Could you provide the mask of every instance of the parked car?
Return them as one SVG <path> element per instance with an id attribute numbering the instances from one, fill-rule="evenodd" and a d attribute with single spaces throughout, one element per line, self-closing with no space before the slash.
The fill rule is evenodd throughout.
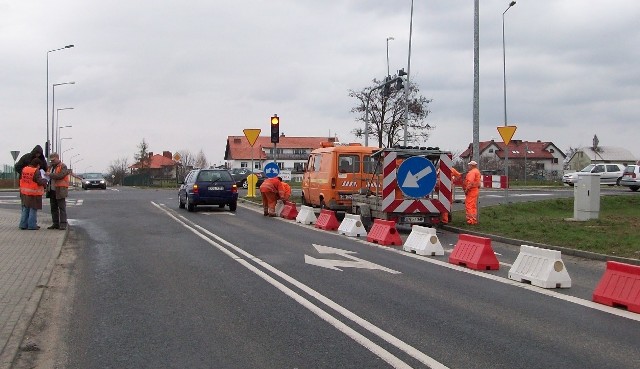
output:
<path id="1" fill-rule="evenodd" d="M 251 170 L 248 168 L 234 168 L 230 170 L 230 171 L 233 178 L 238 186 L 246 189 L 248 188 L 247 181 L 247 177 L 251 174 Z M 265 179 L 263 171 L 259 170 L 254 170 L 253 172 L 258 178 L 256 185 L 256 187 L 260 186 Z"/>
<path id="2" fill-rule="evenodd" d="M 86 190 L 90 188 L 97 188 L 106 189 L 106 181 L 101 173 L 85 173 L 82 177 L 81 186 L 82 184 L 82 189 Z"/>
<path id="3" fill-rule="evenodd" d="M 629 187 L 633 191 L 638 191 L 640 188 L 640 165 L 630 165 L 625 168 L 622 178 L 619 185 Z"/>
<path id="4" fill-rule="evenodd" d="M 230 211 L 236 211 L 238 196 L 237 186 L 229 171 L 225 169 L 197 169 L 189 172 L 180 186 L 178 195 L 179 199 L 179 208 L 186 208 L 190 212 L 195 211 L 196 207 L 200 205 L 217 205 L 222 208 L 227 205 Z"/>
<path id="5" fill-rule="evenodd" d="M 578 181 L 578 173 L 589 173 L 600 174 L 600 184 L 606 184 L 611 186 L 616 185 L 620 185 L 620 181 L 622 177 L 625 166 L 622 164 L 612 164 L 591 164 L 584 168 L 579 172 L 568 173 L 563 175 L 562 182 L 572 186 Z"/>

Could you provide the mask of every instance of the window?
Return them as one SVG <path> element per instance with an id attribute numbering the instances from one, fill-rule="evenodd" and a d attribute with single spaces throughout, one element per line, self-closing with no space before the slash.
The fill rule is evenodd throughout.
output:
<path id="1" fill-rule="evenodd" d="M 246 162 L 241 162 L 240 165 L 241 168 L 246 168 L 248 167 L 248 163 Z"/>
<path id="2" fill-rule="evenodd" d="M 620 168 L 616 165 L 607 165 L 607 171 L 610 172 L 615 172 L 620 171 Z"/>
<path id="3" fill-rule="evenodd" d="M 552 161 L 552 163 L 557 164 L 558 162 L 558 158 L 553 158 Z"/>
<path id="4" fill-rule="evenodd" d="M 592 172 L 593 173 L 601 173 L 605 172 L 605 168 L 604 165 L 596 165 L 596 166 Z"/>
<path id="5" fill-rule="evenodd" d="M 305 170 L 305 163 L 303 162 L 294 162 L 294 171 L 297 172 L 304 172 Z"/>
<path id="6" fill-rule="evenodd" d="M 358 155 L 340 155 L 338 158 L 338 169 L 339 173 L 360 173 L 360 166 L 359 159 Z"/>
<path id="7" fill-rule="evenodd" d="M 488 153 L 494 153 L 494 149 L 490 149 L 489 148 Z"/>
<path id="8" fill-rule="evenodd" d="M 307 150 L 305 149 L 293 149 L 293 154 L 295 154 L 302 155 L 307 153 Z"/>
<path id="9" fill-rule="evenodd" d="M 514 154 L 518 154 L 521 153 L 517 150 L 512 150 L 512 153 Z"/>
<path id="10" fill-rule="evenodd" d="M 369 155 L 365 155 L 363 161 L 364 169 L 364 173 L 373 174 L 379 174 L 381 170 L 381 165 L 376 165 L 378 164 L 377 160 L 373 158 Z"/>
<path id="11" fill-rule="evenodd" d="M 544 170 L 544 163 L 536 163 L 536 170 Z"/>

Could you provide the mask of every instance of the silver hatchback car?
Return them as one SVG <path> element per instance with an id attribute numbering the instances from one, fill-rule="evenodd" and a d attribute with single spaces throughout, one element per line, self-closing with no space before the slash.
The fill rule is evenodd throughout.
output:
<path id="1" fill-rule="evenodd" d="M 640 188 L 640 165 L 630 165 L 625 168 L 622 178 L 620 181 L 621 186 L 629 187 L 633 191 L 638 191 Z"/>

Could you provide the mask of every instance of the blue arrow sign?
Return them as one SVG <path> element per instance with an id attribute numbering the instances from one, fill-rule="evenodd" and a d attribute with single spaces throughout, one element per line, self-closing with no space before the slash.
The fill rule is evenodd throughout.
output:
<path id="1" fill-rule="evenodd" d="M 264 168 L 264 172 L 266 177 L 269 178 L 273 178 L 278 176 L 280 172 L 280 168 L 278 166 L 275 162 L 271 162 L 267 164 L 266 164 Z"/>
<path id="2" fill-rule="evenodd" d="M 431 161 L 423 157 L 416 156 L 407 159 L 401 164 L 397 170 L 397 183 L 402 192 L 407 196 L 416 198 L 423 197 L 431 193 L 435 187 L 437 179 L 437 175 L 435 167 Z"/>

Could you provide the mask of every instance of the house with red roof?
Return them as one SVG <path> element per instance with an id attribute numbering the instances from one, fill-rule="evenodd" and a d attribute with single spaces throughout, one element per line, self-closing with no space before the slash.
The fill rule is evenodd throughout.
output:
<path id="1" fill-rule="evenodd" d="M 279 138 L 279 142 L 275 147 L 271 140 L 270 136 L 259 136 L 252 147 L 245 136 L 228 136 L 225 152 L 224 159 L 228 168 L 250 168 L 253 160 L 253 169 L 262 169 L 266 163 L 271 162 L 275 160 L 280 168 L 286 170 L 290 170 L 294 173 L 302 173 L 309 155 L 312 150 L 321 147 L 321 142 L 337 142 L 337 137 L 288 137 L 281 133 Z"/>
<path id="2" fill-rule="evenodd" d="M 144 162 L 140 161 L 130 166 L 131 173 L 134 174 L 139 173 L 142 169 L 149 175 L 151 179 L 173 179 L 177 178 L 177 173 L 179 172 L 181 165 L 178 161 L 174 160 L 171 151 L 163 151 L 162 155 L 151 152 L 148 153 L 148 158 Z"/>
<path id="3" fill-rule="evenodd" d="M 508 146 L 503 143 L 492 140 L 479 143 L 480 158 L 479 167 L 480 171 L 495 172 L 502 175 L 507 155 L 509 162 L 509 176 L 511 179 L 526 178 L 526 176 L 549 180 L 560 179 L 563 174 L 563 167 L 566 156 L 563 151 L 551 142 L 535 141 L 511 140 Z M 473 148 L 471 143 L 468 147 L 459 157 L 466 163 L 473 159 Z"/>

